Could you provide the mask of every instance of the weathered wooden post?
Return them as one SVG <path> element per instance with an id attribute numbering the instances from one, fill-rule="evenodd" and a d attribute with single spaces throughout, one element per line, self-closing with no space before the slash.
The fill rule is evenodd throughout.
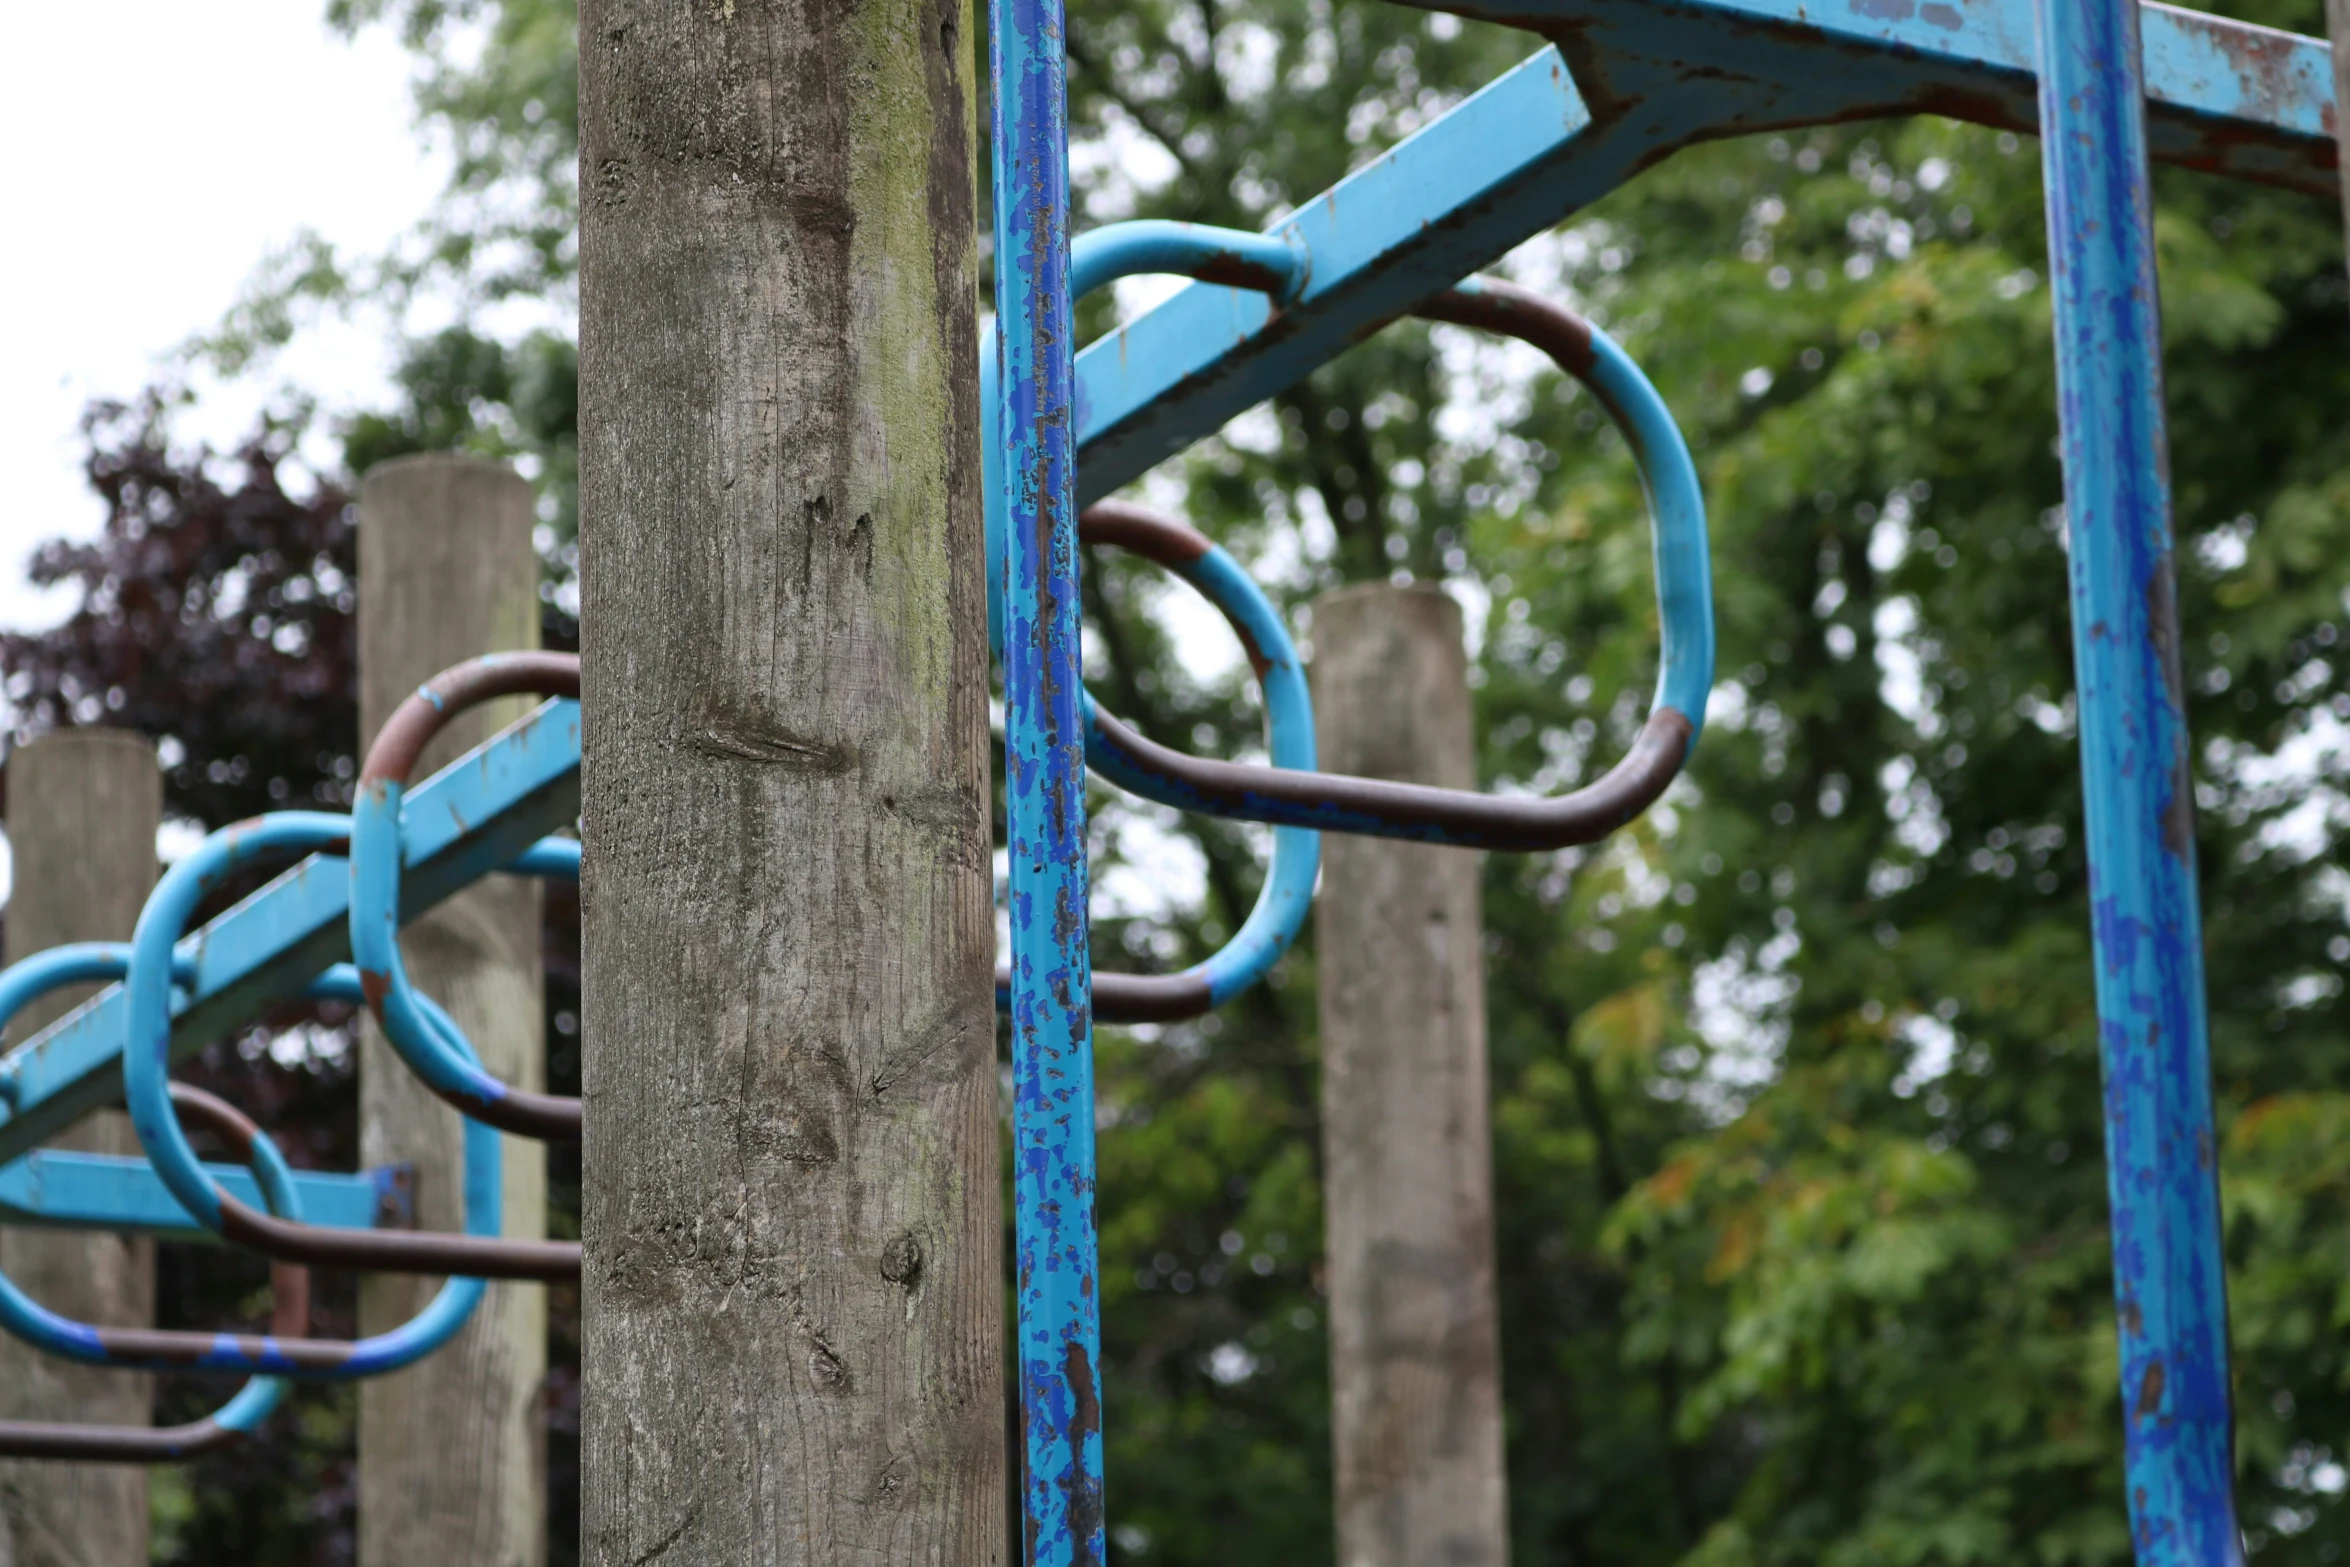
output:
<path id="1" fill-rule="evenodd" d="M 1495 1280 L 1479 858 L 1462 850 L 1340 835 L 1326 835 L 1317 932 L 1339 1567 L 1499 1567 L 1508 1556 Z M 1473 735 L 1459 608 L 1441 589 L 1373 584 L 1328 593 L 1314 603 L 1312 674 L 1321 765 L 1335 772 L 1458 788 L 1475 786 Z"/>
<path id="2" fill-rule="evenodd" d="M 581 424 L 584 749 L 583 1555 L 595 1563 L 999 1563 L 1003 1557 L 1002 1295 L 975 276 L 973 37 L 966 0 L 730 0 L 686 6 L 590 0 L 582 6 Z"/>
<path id="3" fill-rule="evenodd" d="M 7 761 L 7 816 L 14 880 L 6 911 L 6 957 L 10 962 L 71 941 L 128 940 L 154 880 L 163 783 L 152 743 L 124 731 L 91 728 L 57 731 L 15 751 Z M 132 1467 L 20 1462 L 0 1466 L 0 1557 L 10 1567 L 144 1567 L 150 1555 L 145 1471 Z M 153 1243 L 106 1232 L 0 1231 L 0 1267 L 41 1302 L 83 1321 L 144 1327 L 154 1321 L 155 1281 Z M 149 1423 L 152 1391 L 144 1375 L 68 1365 L 0 1334 L 0 1413 L 10 1418 L 129 1425 Z M 110 1110 L 88 1117 L 49 1147 L 134 1156 L 140 1147 L 124 1113 Z M 9 1030 L 9 1043 L 21 1042 L 100 988 L 83 985 L 54 993 L 20 1013 Z"/>
<path id="4" fill-rule="evenodd" d="M 546 1362 L 546 1291 L 538 1284 L 498 1282 L 454 1341 L 413 1368 L 360 1385 L 359 1560 L 362 1567 L 471 1563 L 536 1567 L 545 1560 L 544 1438 L 538 1413 Z M 359 631 L 362 735 L 370 738 L 401 701 L 439 670 L 481 653 L 538 647 L 540 618 L 532 491 L 506 466 L 471 458 L 427 454 L 387 463 L 368 473 L 361 490 Z M 494 1074 L 523 1087 L 544 1086 L 544 1033 L 539 890 L 534 882 L 490 876 L 406 927 L 402 944 L 416 985 L 446 1006 Z M 363 1025 L 360 1060 L 362 1158 L 368 1164 L 409 1161 L 417 1168 L 417 1222 L 428 1229 L 461 1228 L 462 1118 L 406 1068 L 370 1018 Z M 522 1239 L 545 1235 L 544 1145 L 508 1136 L 504 1150 L 504 1234 Z M 367 1276 L 360 1287 L 362 1328 L 382 1332 L 416 1312 L 439 1281 L 390 1274 Z M 425 776 L 533 705 L 520 698 L 466 712 L 427 749 L 416 775 Z"/>

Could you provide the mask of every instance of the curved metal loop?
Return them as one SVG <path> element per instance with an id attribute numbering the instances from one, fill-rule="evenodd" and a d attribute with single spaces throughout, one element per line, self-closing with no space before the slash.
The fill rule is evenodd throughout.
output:
<path id="1" fill-rule="evenodd" d="M 1265 695 L 1268 751 L 1274 768 L 1312 770 L 1315 760 L 1313 718 L 1304 671 L 1280 614 L 1235 559 L 1203 535 L 1174 519 L 1124 502 L 1102 502 L 1080 514 L 1080 542 L 1116 546 L 1153 560 L 1190 583 L 1217 608 L 1241 639 Z M 1258 898 L 1240 929 L 1215 954 L 1175 975 L 1153 976 L 1093 971 L 1092 1016 L 1103 1022 L 1169 1021 L 1198 1016 L 1255 983 L 1291 945 L 1309 912 L 1319 866 L 1319 837 L 1313 830 L 1277 826 L 1272 855 Z M 1306 263 L 1303 252 L 1281 237 L 1185 223 L 1151 220 L 1109 225 L 1078 237 L 1071 250 L 1073 298 L 1130 274 L 1169 273 L 1266 292 L 1280 302 L 1304 286 Z M 1005 551 L 999 445 L 991 433 L 984 446 L 990 636 L 995 655 L 1002 657 Z M 993 418 L 995 356 L 982 354 L 984 416 Z M 1009 1003 L 1009 973 L 998 969 L 998 1005 Z M 1088 757 L 1095 749 L 1089 697 Z"/>
<path id="2" fill-rule="evenodd" d="M 350 828 L 352 892 L 349 905 L 352 951 L 366 987 L 368 1004 L 397 1053 L 435 1093 L 469 1117 L 520 1135 L 551 1141 L 578 1141 L 581 1121 L 580 1100 L 511 1087 L 485 1070 L 468 1054 L 448 1047 L 430 1020 L 407 974 L 398 939 L 401 861 L 400 814 L 405 785 L 424 747 L 455 715 L 480 702 L 507 695 L 578 696 L 579 666 L 577 655 L 533 652 L 489 655 L 462 663 L 436 676 L 401 704 L 379 733 L 362 766 Z M 550 861 L 559 856 L 544 842 L 528 854 Z M 569 875 L 577 875 L 577 850 L 570 854 Z"/>
<path id="3" fill-rule="evenodd" d="M 1661 637 L 1659 682 L 1649 717 L 1631 750 L 1605 775 L 1580 789 L 1550 799 L 1510 797 L 1341 775 L 1197 759 L 1145 739 L 1112 716 L 1089 705 L 1088 760 L 1098 773 L 1133 793 L 1182 809 L 1282 825 L 1498 850 L 1541 850 L 1594 841 L 1631 821 L 1653 804 L 1677 774 L 1698 737 L 1713 670 L 1712 598 L 1703 499 L 1687 445 L 1655 388 L 1610 337 L 1573 312 L 1515 284 L 1474 278 L 1418 307 L 1421 317 L 1512 336 L 1542 350 L 1598 397 L 1635 454 L 1651 513 Z"/>
<path id="4" fill-rule="evenodd" d="M 1074 238 L 1070 256 L 1071 298 L 1076 299 L 1128 275 L 1167 274 L 1268 293 L 1277 305 L 1293 296 L 1306 284 L 1309 265 L 1301 243 L 1277 236 L 1167 220 L 1137 220 L 1106 225 Z M 982 457 L 990 645 L 999 662 L 1004 656 L 1005 561 L 1008 544 L 1004 522 L 1001 438 L 995 427 L 1000 353 L 986 350 L 980 355 L 983 432 Z"/>
<path id="5" fill-rule="evenodd" d="M 216 1411 L 194 1422 L 162 1428 L 0 1420 L 0 1457 L 131 1463 L 174 1462 L 252 1438 L 281 1400 L 287 1382 L 281 1375 L 253 1375 Z M 0 1327 L 46 1352 L 101 1366 L 120 1366 L 107 1341 L 125 1331 L 77 1322 L 46 1310 L 0 1273 Z M 299 1198 L 279 1150 L 249 1120 L 217 1097 L 183 1085 L 174 1085 L 174 1103 L 247 1155 L 267 1203 L 299 1217 Z M 34 996 L 62 984 L 119 977 L 128 961 L 122 945 L 90 943 L 51 949 L 0 974 L 0 988 L 18 998 L 0 1006 L 1 1022 Z M 283 1343 L 305 1335 L 309 1316 L 309 1276 L 300 1266 L 273 1263 L 271 1340 Z M 144 1335 L 149 1339 L 168 1338 L 185 1354 L 212 1347 L 220 1334 L 186 1332 Z M 70 955 L 51 964 L 46 983 L 16 977 L 18 971 L 56 952 Z M 94 1343 L 107 1353 L 95 1360 L 86 1352 Z"/>
<path id="6" fill-rule="evenodd" d="M 0 1274 L 0 1326 L 47 1352 L 85 1364 L 152 1371 L 230 1371 L 262 1374 L 209 1419 L 233 1433 L 250 1433 L 273 1407 L 278 1395 L 260 1387 L 269 1377 L 344 1381 L 399 1369 L 440 1347 L 467 1319 L 487 1288 L 480 1278 L 452 1278 L 415 1318 L 388 1333 L 356 1341 L 307 1338 L 308 1275 L 300 1268 L 272 1268 L 277 1307 L 269 1334 L 249 1335 L 103 1327 L 77 1322 L 47 1310 Z M 125 1049 L 126 1071 L 144 1053 L 155 1062 L 163 1116 L 178 1147 L 193 1155 L 178 1119 L 183 1111 L 207 1123 L 252 1170 L 268 1213 L 258 1213 L 219 1194 L 197 1165 L 200 1189 L 264 1224 L 303 1234 L 363 1234 L 304 1226 L 293 1175 L 274 1143 L 243 1113 L 206 1092 L 162 1079 L 160 1053 Z M 156 961 L 148 919 L 156 903 L 153 895 L 126 960 L 115 943 L 52 949 L 0 974 L 0 1025 L 35 996 L 62 984 L 121 976 L 131 988 L 134 1042 L 142 990 L 163 991 L 169 984 L 139 984 L 142 970 L 165 973 L 171 964 L 168 936 Z M 469 1225 L 485 1217 L 494 1235 L 501 1200 L 499 1146 L 494 1130 L 467 1127 L 467 1192 Z M 357 971 L 338 965 L 314 988 L 332 999 L 357 1000 Z M 168 1442 L 197 1426 L 129 1433 L 120 1440 L 122 1459 L 177 1456 L 132 1452 L 143 1440 Z M 84 1456 L 83 1447 L 113 1439 L 83 1433 L 57 1441 L 83 1446 L 54 1456 Z M 313 834 L 341 818 L 305 816 L 302 825 Z M 158 1172 L 193 1215 L 203 1218 L 157 1162 Z M 134 1105 L 134 1124 L 153 1160 L 155 1147 Z M 36 1431 L 24 1436 L 30 1444 L 55 1434 Z"/>
<path id="7" fill-rule="evenodd" d="M 464 1234 L 339 1229 L 280 1219 L 246 1206 L 211 1182 L 170 1111 L 167 1069 L 170 1028 L 169 979 L 173 948 L 199 901 L 228 877 L 256 864 L 344 846 L 352 830 L 348 817 L 289 811 L 266 816 L 218 831 L 165 873 L 150 896 L 136 927 L 126 988 L 125 1089 L 134 1129 L 163 1183 L 197 1221 L 232 1242 L 273 1257 L 322 1265 L 455 1276 L 415 1319 L 384 1339 L 446 1337 L 471 1308 L 485 1278 L 564 1280 L 579 1276 L 578 1244 L 500 1239 L 502 1150 L 496 1130 L 469 1118 L 464 1131 Z M 337 966 L 306 992 L 321 999 L 364 1000 L 366 987 L 356 969 Z M 446 1048 L 469 1059 L 472 1050 L 446 1015 L 417 996 L 418 1014 Z"/>
<path id="8" fill-rule="evenodd" d="M 1214 605 L 1238 636 L 1265 695 L 1268 747 L 1275 766 L 1311 770 L 1315 760 L 1313 719 L 1303 666 L 1278 612 L 1226 551 L 1182 522 L 1139 506 L 1114 501 L 1098 503 L 1080 515 L 1080 542 L 1117 547 L 1155 562 L 1187 581 Z M 1309 830 L 1278 827 L 1269 868 L 1255 904 L 1240 929 L 1211 957 L 1174 975 L 1155 976 L 1093 971 L 1093 1015 L 1106 1022 L 1171 1021 L 1203 1014 L 1255 982 L 1288 950 L 1310 911 L 1319 865 L 1319 835 Z M 996 980 L 999 1007 L 1008 1003 L 1009 972 L 999 967 Z"/>

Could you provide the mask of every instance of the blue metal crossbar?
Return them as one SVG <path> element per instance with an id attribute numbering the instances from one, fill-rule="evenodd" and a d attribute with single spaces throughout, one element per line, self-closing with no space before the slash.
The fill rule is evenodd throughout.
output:
<path id="1" fill-rule="evenodd" d="M 1270 233 L 1307 254 L 1305 285 L 1276 311 L 1258 291 L 1196 282 L 1078 355 L 1079 502 L 1099 499 L 1298 379 L 1421 299 L 1484 266 L 1684 147 L 1736 134 L 1926 111 L 2027 132 L 2036 129 L 2031 0 L 1748 0 L 1669 4 L 1651 0 L 1482 0 L 1474 7 L 1438 6 L 1550 32 L 1561 39 L 1272 227 Z M 2330 54 L 2321 42 L 2189 12 L 2145 6 L 2152 153 L 2157 159 L 2317 193 L 2334 191 Z"/>
<path id="2" fill-rule="evenodd" d="M 53 1228 L 102 1229 L 146 1234 L 173 1241 L 213 1243 L 218 1237 L 189 1217 L 145 1158 L 39 1150 L 0 1169 L 0 1223 Z M 401 1163 L 349 1174 L 295 1171 L 291 1179 L 307 1222 L 341 1228 L 362 1229 L 405 1224 L 413 1217 L 413 1167 Z M 261 1191 L 246 1167 L 205 1162 L 205 1174 L 249 1207 L 262 1206 Z"/>
<path id="3" fill-rule="evenodd" d="M 575 700 L 552 701 L 435 775 L 410 796 L 402 827 L 406 869 L 401 888 L 402 918 L 412 918 L 473 881 L 532 852 L 556 859 L 562 851 L 533 848 L 550 832 L 573 824 L 578 814 L 579 708 Z M 195 963 L 193 982 L 173 1003 L 172 1048 L 175 1060 L 251 1017 L 349 955 L 349 866 L 341 854 L 311 855 L 179 944 L 180 956 Z M 115 984 L 0 1060 L 0 1163 L 14 1161 L 88 1112 L 121 1101 L 121 1047 L 127 1032 L 126 992 Z"/>

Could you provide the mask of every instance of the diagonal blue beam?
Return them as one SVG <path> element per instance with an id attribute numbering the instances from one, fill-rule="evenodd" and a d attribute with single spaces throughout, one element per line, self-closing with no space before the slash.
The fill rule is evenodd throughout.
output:
<path id="1" fill-rule="evenodd" d="M 1262 294 L 1196 282 L 1078 356 L 1079 502 L 1095 501 L 1311 371 L 1434 291 L 1448 286 L 1692 143 L 1777 128 L 1929 111 L 2030 133 L 2038 125 L 2031 0 L 1486 0 L 1474 13 L 1544 33 L 1558 41 L 1377 160 L 1274 225 L 1271 231 L 1308 255 L 1308 278 L 1293 300 L 1276 309 Z M 2165 7 L 2143 7 L 2151 155 L 2161 160 L 2331 196 L 2334 190 L 2330 54 L 2322 42 Z"/>
<path id="2" fill-rule="evenodd" d="M 135 1232 L 175 1241 L 217 1244 L 220 1237 L 188 1216 L 144 1157 L 125 1157 L 40 1150 L 0 1169 L 0 1224 Z M 353 1174 L 297 1171 L 292 1175 L 307 1223 L 357 1229 L 401 1226 L 413 1218 L 413 1168 L 394 1164 Z M 257 1185 L 244 1166 L 206 1163 L 205 1173 L 240 1201 L 257 1208 L 264 1205 Z"/>
<path id="3" fill-rule="evenodd" d="M 408 919 L 531 849 L 548 832 L 575 822 L 578 813 L 579 703 L 552 701 L 439 772 L 409 795 L 403 817 L 402 919 Z M 193 984 L 175 1003 L 172 1043 L 175 1057 L 189 1053 L 303 986 L 327 966 L 348 959 L 349 861 L 338 855 L 313 855 L 185 939 L 176 950 L 195 964 Z M 120 1053 L 126 1008 L 123 988 L 115 984 L 0 1060 L 0 1162 L 15 1160 L 92 1110 L 121 1101 Z"/>

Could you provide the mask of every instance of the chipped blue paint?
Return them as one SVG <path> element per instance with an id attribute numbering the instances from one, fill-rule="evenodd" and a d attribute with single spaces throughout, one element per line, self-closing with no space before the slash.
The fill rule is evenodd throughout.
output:
<path id="1" fill-rule="evenodd" d="M 995 0 L 991 33 L 999 444 L 1006 529 L 1004 617 L 1017 1324 L 1016 1362 L 1026 1461 L 1022 1482 L 1024 1556 L 1031 1565 L 1092 1567 L 1104 1559 L 1098 1260 L 1094 1181 L 1094 1111 L 1073 422 L 1066 73 L 1061 0 Z"/>
<path id="2" fill-rule="evenodd" d="M 2127 0 L 2039 0 L 2040 89 L 2076 661 L 2131 1529 L 2140 1567 L 2209 1567 L 2242 1561 L 2232 1496 L 2232 1433 L 2225 1294 L 2194 840 L 2192 788 L 2180 653 L 2157 291 L 2137 8 Z"/>

